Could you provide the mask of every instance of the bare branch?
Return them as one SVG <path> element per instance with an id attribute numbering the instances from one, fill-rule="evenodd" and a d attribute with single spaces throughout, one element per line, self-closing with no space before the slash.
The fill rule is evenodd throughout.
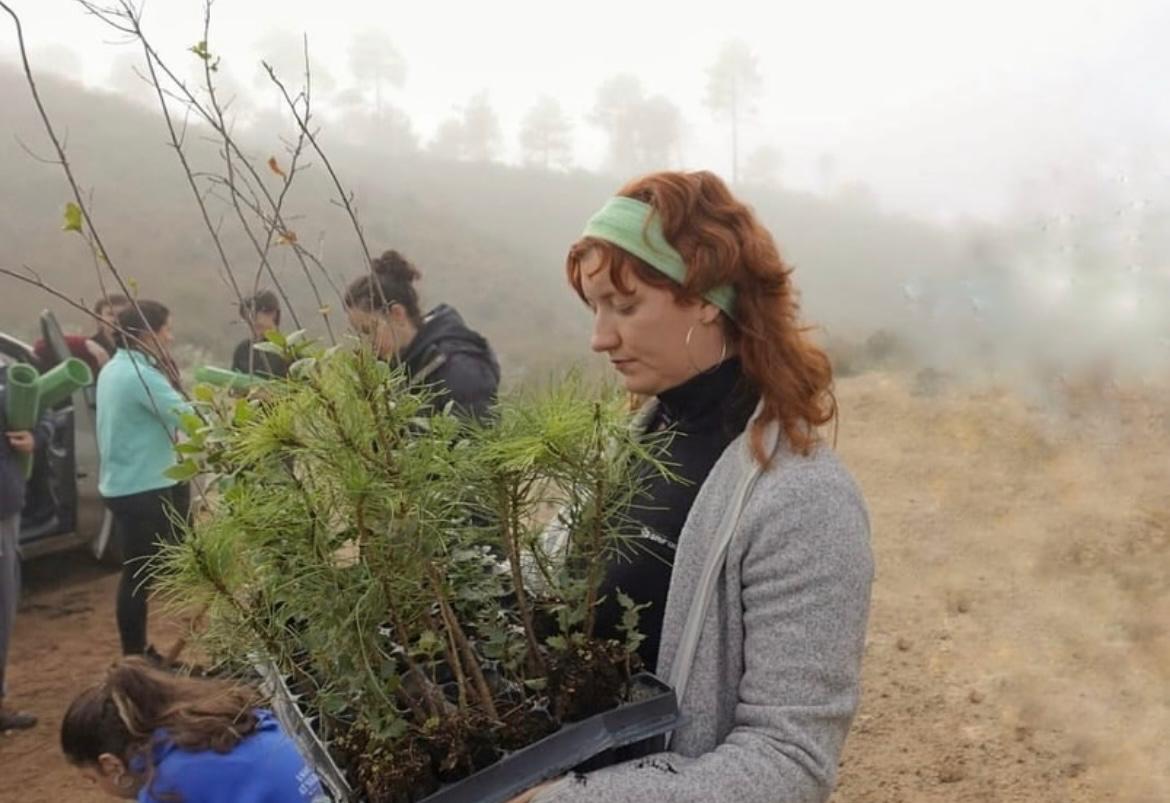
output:
<path id="1" fill-rule="evenodd" d="M 92 237 L 92 233 L 86 233 L 86 239 L 90 254 L 93 260 L 95 273 L 103 299 L 109 295 L 103 275 L 102 268 L 102 264 L 105 260 L 105 254 L 99 251 L 99 247 Z M 93 205 L 93 193 L 91 188 L 88 199 L 92 208 Z"/>
<path id="2" fill-rule="evenodd" d="M 78 0 L 79 4 L 91 15 L 96 17 L 106 24 L 132 38 L 134 37 L 134 33 L 127 23 L 117 23 L 113 21 L 122 18 L 124 12 L 116 8 L 108 6 L 104 6 L 85 0 Z"/>
<path id="3" fill-rule="evenodd" d="M 304 146 L 304 136 L 300 137 L 293 152 L 291 169 L 283 175 L 284 182 L 276 200 L 269 194 L 263 181 L 253 168 L 251 163 L 235 146 L 223 109 L 219 103 L 212 76 L 212 62 L 205 56 L 204 63 L 205 84 L 215 119 L 213 124 L 223 138 L 225 163 L 228 168 L 229 187 L 232 205 L 238 210 L 239 195 L 235 190 L 232 155 L 233 149 L 252 175 L 272 209 L 271 218 L 267 220 L 259 211 L 260 206 L 259 199 L 254 197 L 253 212 L 267 222 L 263 247 L 257 245 L 260 261 L 254 280 L 253 292 L 258 291 L 260 276 L 265 268 L 279 288 L 279 283 L 269 263 L 268 258 L 274 239 L 278 233 L 285 239 L 289 239 L 289 230 L 282 220 L 283 205 L 296 174 L 296 163 Z M 303 271 L 312 291 L 331 343 L 336 341 L 329 316 L 317 286 L 307 265 L 298 255 Z M 206 0 L 204 9 L 204 43 L 209 41 L 212 0 Z M 307 53 L 306 53 L 306 82 L 309 82 Z M 309 103 L 306 95 L 306 116 L 309 112 Z M 286 305 L 291 306 L 286 297 Z"/>
<path id="4" fill-rule="evenodd" d="M 64 172 L 76 203 L 81 213 L 83 230 L 88 231 L 94 245 L 123 292 L 137 306 L 135 295 L 124 281 L 119 271 L 109 258 L 108 253 L 93 222 L 89 204 L 83 196 L 65 152 L 62 142 L 58 137 L 41 97 L 29 62 L 21 23 L 19 17 L 7 3 L 0 0 L 0 6 L 11 18 L 15 26 L 22 68 L 40 118 L 57 154 L 58 162 Z"/>
<path id="5" fill-rule="evenodd" d="M 57 154 L 61 167 L 65 174 L 81 217 L 81 229 L 93 253 L 104 263 L 141 319 L 146 320 L 139 305 L 136 293 L 131 290 L 110 258 L 93 221 L 90 211 L 93 205 L 83 196 L 65 152 L 64 146 L 57 134 L 41 98 L 28 59 L 20 18 L 6 2 L 0 2 L 0 6 L 12 19 L 15 27 L 23 71 L 39 115 Z M 168 350 L 153 330 L 150 337 L 155 353 L 166 355 Z M 150 389 L 142 379 L 140 371 L 139 375 L 155 413 L 159 415 L 159 409 Z M 100 265 L 95 261 L 98 271 L 98 282 L 102 283 Z"/>
<path id="6" fill-rule="evenodd" d="M 178 139 L 178 147 L 182 148 L 185 143 L 190 120 L 191 111 L 190 108 L 185 108 Z"/>
<path id="7" fill-rule="evenodd" d="M 41 290 L 64 302 L 71 307 L 92 319 L 97 323 L 104 323 L 103 319 L 91 310 L 84 300 L 76 300 L 45 282 L 37 271 L 26 265 L 22 265 L 24 273 L 19 272 L 8 268 L 0 267 L 0 275 L 4 275 Z M 115 324 L 114 329 L 119 328 Z"/>
<path id="8" fill-rule="evenodd" d="M 29 156 L 36 161 L 41 163 L 55 166 L 59 166 L 62 162 L 46 157 L 42 157 L 37 154 L 28 146 L 24 143 L 18 135 L 14 135 L 14 139 L 20 148 Z"/>
<path id="9" fill-rule="evenodd" d="M 150 83 L 155 90 L 172 146 L 179 160 L 188 184 L 194 196 L 205 226 L 210 234 L 229 286 L 239 302 L 243 303 L 243 296 L 217 230 L 212 224 L 209 213 L 193 176 L 192 171 L 173 121 L 163 88 L 159 80 L 156 68 L 156 57 L 153 50 L 146 42 L 140 26 L 140 19 L 132 13 L 128 2 L 123 2 L 127 17 L 131 20 L 133 32 L 143 46 Z"/>
<path id="10" fill-rule="evenodd" d="M 258 280 L 259 272 L 266 270 L 281 296 L 296 326 L 300 329 L 300 323 L 293 306 L 267 258 L 267 249 L 260 246 L 234 194 L 231 199 L 231 203 L 241 227 L 259 255 L 261 264 L 250 295 L 254 295 L 258 288 Z M 210 58 L 205 55 L 201 55 L 204 65 L 204 82 L 217 131 L 221 131 L 225 140 L 230 139 L 222 109 L 219 104 L 212 75 Z M 234 186 L 236 179 L 235 171 L 236 167 L 231 148 L 226 143 L 221 153 L 225 166 L 229 183 Z M 207 0 L 204 5 L 203 47 L 206 48 L 210 40 L 211 1 Z M 251 318 L 252 314 L 241 299 L 240 308 L 245 311 L 249 318 L 249 324 L 255 323 Z M 185 84 L 179 83 L 183 90 L 193 99 Z"/>
<path id="11" fill-rule="evenodd" d="M 277 214 L 272 216 L 276 224 L 274 231 L 286 230 L 277 202 L 270 194 L 250 160 L 240 149 L 223 120 L 222 108 L 210 109 L 199 100 L 179 77 L 164 62 L 144 35 L 137 14 L 128 0 L 121 0 L 122 10 L 113 13 L 113 19 L 99 15 L 104 21 L 120 30 L 126 30 L 127 24 L 148 54 L 148 61 L 153 69 L 159 69 L 181 93 L 182 102 L 194 110 L 215 129 L 226 147 L 238 159 L 238 166 L 243 168 L 256 182 L 269 205 Z M 276 276 L 272 273 L 272 278 L 285 300 L 295 321 L 296 315 Z M 300 260 L 302 268 L 312 285 L 310 269 L 304 260 Z M 325 309 L 315 288 L 314 293 L 318 298 L 320 308 Z M 92 8 L 94 4 L 79 0 L 82 4 Z M 332 339 L 331 326 L 326 322 Z M 120 28 L 117 19 L 130 22 L 122 22 Z M 108 16 L 112 12 L 106 8 L 105 12 Z M 249 234 L 255 246 L 255 238 Z"/>
<path id="12" fill-rule="evenodd" d="M 325 280 L 339 300 L 344 301 L 340 290 L 320 258 L 307 249 L 297 241 L 290 241 L 288 244 L 300 258 L 318 268 Z M 263 219 L 270 225 L 276 222 L 275 218 L 268 217 L 259 203 L 254 197 L 251 201 L 240 194 L 238 188 L 232 187 L 222 176 L 206 175 L 210 182 L 238 195 L 240 200 L 254 214 Z M 227 203 L 227 198 L 217 193 L 214 195 Z M 319 300 L 324 304 L 324 299 Z"/>
<path id="13" fill-rule="evenodd" d="M 358 239 L 367 264 L 372 262 L 371 254 L 366 242 L 363 229 L 358 218 L 352 199 L 352 194 L 346 191 L 330 161 L 320 146 L 316 136 L 309 128 L 309 121 L 298 112 L 296 101 L 291 96 L 271 65 L 262 61 L 263 66 L 274 84 L 278 87 L 287 105 L 294 116 L 300 129 L 305 136 L 324 165 L 342 201 Z"/>
<path id="14" fill-rule="evenodd" d="M 290 237 L 288 226 L 282 219 L 282 211 L 285 200 L 299 171 L 298 164 L 306 143 L 306 134 L 302 129 L 298 136 L 295 146 L 291 147 L 291 158 L 289 168 L 283 177 L 283 184 L 273 208 L 273 214 L 265 245 L 266 252 L 270 246 L 274 235 L 279 226 L 283 228 L 281 234 L 285 241 L 294 247 L 294 252 L 301 264 L 306 278 L 310 285 L 328 333 L 331 343 L 336 343 L 326 306 L 304 258 L 296 248 L 297 244 L 295 236 Z M 311 71 L 306 37 L 304 49 L 305 87 L 301 95 L 304 101 L 305 119 L 309 119 L 311 112 Z"/>

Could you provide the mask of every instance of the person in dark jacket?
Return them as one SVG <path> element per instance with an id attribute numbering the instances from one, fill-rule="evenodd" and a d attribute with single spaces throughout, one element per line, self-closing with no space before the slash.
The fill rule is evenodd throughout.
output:
<path id="1" fill-rule="evenodd" d="M 423 316 L 414 284 L 422 274 L 397 251 L 388 250 L 372 262 L 370 272 L 353 281 L 347 289 L 344 300 L 351 326 L 371 344 L 378 356 L 404 366 L 412 385 L 428 385 L 436 395 L 435 404 L 440 407 L 451 401 L 456 413 L 478 419 L 487 416 L 496 399 L 500 377 L 499 363 L 486 339 L 468 327 L 455 309 L 443 303 Z"/>
<path id="2" fill-rule="evenodd" d="M 117 349 L 115 330 L 119 316 L 123 311 L 131 306 L 130 300 L 124 295 L 115 294 L 102 297 L 94 305 L 93 310 L 100 320 L 97 332 L 89 338 L 106 352 L 107 358 L 112 357 Z"/>
<path id="3" fill-rule="evenodd" d="M 271 290 L 263 290 L 244 300 L 239 304 L 239 315 L 251 328 L 251 336 L 238 343 L 233 355 L 232 370 L 240 373 L 257 375 L 272 378 L 282 378 L 288 375 L 288 363 L 281 356 L 254 348 L 256 344 L 264 342 L 268 333 L 280 327 L 281 310 L 277 296 Z"/>
<path id="4" fill-rule="evenodd" d="M 122 295 L 102 296 L 94 305 L 93 311 L 99 322 L 97 331 L 92 335 L 64 335 L 63 338 L 70 355 L 85 362 L 95 378 L 110 359 L 117 348 L 114 337 L 115 327 L 118 315 L 131 305 L 129 299 Z M 60 362 L 50 345 L 41 337 L 34 343 L 34 353 L 39 363 L 38 367 L 43 373 L 48 371 Z"/>
<path id="5" fill-rule="evenodd" d="M 25 503 L 26 480 L 18 458 L 22 454 L 32 454 L 52 436 L 51 424 L 46 417 L 38 422 L 34 431 L 8 431 L 6 416 L 7 367 L 0 364 L 0 465 L 0 731 L 32 728 L 38 719 L 28 714 L 8 709 L 4 704 L 6 659 L 14 623 L 20 589 L 20 562 L 18 550 L 21 513 Z"/>

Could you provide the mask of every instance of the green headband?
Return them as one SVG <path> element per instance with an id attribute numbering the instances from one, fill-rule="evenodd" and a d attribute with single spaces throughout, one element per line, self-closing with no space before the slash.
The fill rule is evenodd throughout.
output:
<path id="1" fill-rule="evenodd" d="M 653 215 L 654 208 L 646 203 L 629 197 L 617 196 L 612 198 L 589 219 L 582 236 L 601 239 L 619 247 L 642 260 L 680 285 L 685 283 L 687 272 L 686 264 L 676 249 L 668 243 L 663 234 L 660 219 Z M 735 289 L 727 284 L 709 289 L 702 297 L 718 307 L 730 317 L 734 318 Z"/>

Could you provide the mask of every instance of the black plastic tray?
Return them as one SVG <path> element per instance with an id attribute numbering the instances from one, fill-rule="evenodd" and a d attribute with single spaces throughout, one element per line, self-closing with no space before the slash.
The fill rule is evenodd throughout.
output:
<path id="1" fill-rule="evenodd" d="M 631 678 L 632 696 L 642 698 L 569 725 L 531 745 L 509 754 L 493 764 L 424 798 L 420 803 L 502 803 L 544 781 L 563 774 L 605 752 L 659 737 L 675 729 L 681 722 L 675 692 L 652 674 L 641 673 Z"/>
<path id="2" fill-rule="evenodd" d="M 302 755 L 315 770 L 323 786 L 333 800 L 339 803 L 358 803 L 360 799 L 356 796 L 343 772 L 337 765 L 329 751 L 314 729 L 312 718 L 307 717 L 297 703 L 297 696 L 292 693 L 284 678 L 271 662 L 258 660 L 252 664 L 262 679 L 262 689 L 270 698 L 273 712 L 283 728 L 296 742 Z"/>
<path id="3" fill-rule="evenodd" d="M 556 732 L 526 747 L 508 754 L 496 762 L 421 799 L 418 803 L 502 803 L 540 783 L 585 765 L 591 770 L 661 750 L 664 743 L 661 737 L 677 728 L 682 721 L 673 689 L 652 674 L 640 673 L 631 678 L 631 701 L 581 721 L 566 725 Z M 359 803 L 363 799 L 353 791 L 344 775 L 299 708 L 287 685 L 271 665 L 259 664 L 258 668 L 273 699 L 273 709 L 279 721 L 298 743 L 334 800 L 340 803 Z"/>

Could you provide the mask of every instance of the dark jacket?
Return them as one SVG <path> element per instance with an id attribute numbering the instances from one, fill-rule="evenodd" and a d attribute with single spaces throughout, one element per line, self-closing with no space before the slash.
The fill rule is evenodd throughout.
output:
<path id="1" fill-rule="evenodd" d="M 253 349 L 253 346 L 262 341 L 255 341 L 249 338 L 242 341 L 238 344 L 234 352 L 232 362 L 232 370 L 240 373 L 272 378 L 283 378 L 287 376 L 289 365 L 281 356 L 265 351 Z"/>
<path id="2" fill-rule="evenodd" d="M 500 377 L 500 369 L 496 358 L 485 338 L 467 327 L 456 310 L 445 304 L 437 307 L 425 316 L 417 334 L 400 358 L 411 378 L 411 385 L 428 385 L 436 395 L 434 405 L 440 408 L 449 402 L 454 402 L 456 413 L 478 419 L 486 417 L 496 400 Z"/>
<path id="3" fill-rule="evenodd" d="M 18 454 L 10 445 L 6 436 L 8 431 L 7 418 L 7 368 L 0 365 L 0 519 L 20 514 L 24 507 L 25 502 L 26 480 L 22 472 L 18 458 Z M 47 417 L 41 417 L 33 431 L 35 442 L 34 454 L 43 454 L 43 447 L 52 438 L 52 425 Z"/>

